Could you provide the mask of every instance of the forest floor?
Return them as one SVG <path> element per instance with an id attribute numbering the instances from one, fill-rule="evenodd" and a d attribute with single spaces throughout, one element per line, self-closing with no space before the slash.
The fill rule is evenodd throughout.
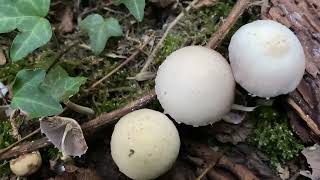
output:
<path id="1" fill-rule="evenodd" d="M 0 36 L 1 50 L 5 53 L 4 61 L 0 67 L 0 80 L 5 84 L 12 83 L 18 71 L 25 67 L 29 68 L 34 67 L 48 68 L 59 52 L 63 52 L 58 63 L 72 76 L 82 76 L 87 78 L 86 82 L 80 89 L 79 93 L 70 99 L 73 103 L 92 108 L 95 112 L 96 116 L 119 109 L 140 98 L 152 90 L 154 86 L 154 76 L 159 66 L 170 53 L 182 47 L 190 45 L 206 45 L 214 32 L 218 30 L 225 21 L 235 4 L 236 0 L 202 0 L 194 7 L 189 10 L 170 31 L 161 46 L 147 72 L 140 73 L 146 61 L 163 35 L 169 24 L 189 5 L 190 1 L 160 0 L 146 1 L 145 16 L 142 22 L 137 22 L 124 6 L 115 6 L 107 0 L 66 1 L 54 0 L 51 4 L 48 17 L 54 30 L 54 35 L 50 42 L 27 57 L 25 61 L 16 63 L 7 63 L 5 58 L 15 33 L 10 33 Z M 297 135 L 289 120 L 287 96 L 282 96 L 269 100 L 252 97 L 243 89 L 237 86 L 236 101 L 247 106 L 260 106 L 252 112 L 244 113 L 238 112 L 243 121 L 237 125 L 224 122 L 219 122 L 209 126 L 195 128 L 180 124 L 176 124 L 180 134 L 182 143 L 181 150 L 177 161 L 170 171 L 158 179 L 190 180 L 197 179 L 248 179 L 252 178 L 263 179 L 304 179 L 299 172 L 303 170 L 310 170 L 306 159 L 301 152 L 305 147 L 312 146 L 314 142 L 306 142 Z M 43 165 L 39 171 L 25 179 L 106 179 L 110 180 L 127 179 L 125 175 L 119 172 L 111 157 L 110 150 L 110 140 L 114 122 L 97 130 L 87 138 L 88 150 L 83 156 L 74 158 L 63 158 L 60 152 L 53 146 L 48 146 L 40 149 L 43 161 Z M 98 56 L 94 55 L 90 50 L 88 35 L 79 29 L 78 22 L 91 13 L 97 13 L 105 17 L 113 17 L 119 20 L 125 36 L 110 38 L 103 52 Z M 262 3 L 251 3 L 215 50 L 219 52 L 228 59 L 227 49 L 232 34 L 241 26 L 252 21 L 262 18 L 262 13 L 269 7 Z M 12 135 L 10 122 L 0 119 L 0 149 L 8 146 L 16 141 Z M 82 125 L 95 116 L 80 114 L 67 107 L 61 116 L 74 118 Z M 38 121 L 24 121 L 19 123 L 19 132 L 23 137 L 37 129 L 39 125 Z M 0 179 L 11 179 L 16 177 L 9 170 L 9 161 L 3 159 L 0 163 Z M 144 107 L 164 112 L 157 100 L 153 100 Z M 111 71 L 130 58 L 128 63 L 110 75 Z M 39 139 L 44 136 L 40 132 L 27 141 Z M 106 77 L 103 81 L 99 81 L 102 77 Z M 134 58 L 129 57 L 136 53 Z"/>

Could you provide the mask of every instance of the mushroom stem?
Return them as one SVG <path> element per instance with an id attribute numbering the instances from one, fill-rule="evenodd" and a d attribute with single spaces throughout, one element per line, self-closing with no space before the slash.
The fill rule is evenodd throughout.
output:
<path id="1" fill-rule="evenodd" d="M 93 115 L 95 114 L 94 110 L 88 107 L 85 107 L 74 103 L 69 100 L 63 103 L 69 108 L 75 111 L 76 112 L 83 114 L 89 115 Z"/>
<path id="2" fill-rule="evenodd" d="M 231 109 L 234 110 L 242 111 L 247 112 L 251 112 L 253 111 L 258 107 L 260 106 L 248 107 L 243 105 L 233 104 L 232 105 Z"/>

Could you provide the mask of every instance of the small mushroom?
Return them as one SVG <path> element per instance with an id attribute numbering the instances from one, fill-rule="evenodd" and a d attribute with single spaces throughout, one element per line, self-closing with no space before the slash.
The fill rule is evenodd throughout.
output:
<path id="1" fill-rule="evenodd" d="M 169 55 L 159 68 L 155 81 L 155 90 L 159 101 L 166 113 L 167 113 L 179 123 L 180 122 L 194 126 L 202 126 L 210 124 L 220 120 L 223 116 L 229 112 L 233 103 L 234 97 L 235 83 L 231 69 L 225 58 L 217 52 L 208 48 L 197 46 L 188 46 L 175 51 Z"/>
<path id="2" fill-rule="evenodd" d="M 13 173 L 18 176 L 26 176 L 30 175 L 34 173 L 41 167 L 42 163 L 42 159 L 39 151 L 35 151 L 30 153 L 22 155 L 17 158 L 10 161 L 10 168 Z"/>
<path id="3" fill-rule="evenodd" d="M 142 180 L 153 179 L 158 177 L 170 169 L 178 156 L 180 145 L 180 140 L 178 132 L 174 124 L 170 121 L 168 117 L 161 113 L 150 109 L 142 109 L 130 113 L 120 119 L 118 123 L 115 126 L 111 139 L 111 154 L 114 161 L 119 168 L 120 171 L 130 178 Z"/>
<path id="4" fill-rule="evenodd" d="M 236 81 L 252 95 L 267 98 L 289 93 L 297 87 L 303 76 L 305 69 L 305 55 L 301 44 L 293 32 L 285 26 L 277 22 L 270 20 L 258 20 L 242 26 L 232 37 L 229 47 L 229 56 L 232 70 Z"/>

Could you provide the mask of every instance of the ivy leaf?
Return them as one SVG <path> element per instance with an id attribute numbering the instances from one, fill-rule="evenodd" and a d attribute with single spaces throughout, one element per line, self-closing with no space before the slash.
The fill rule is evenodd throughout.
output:
<path id="1" fill-rule="evenodd" d="M 113 0 L 113 3 L 116 5 L 124 4 L 129 10 L 132 15 L 140 22 L 143 20 L 144 16 L 145 0 Z"/>
<path id="2" fill-rule="evenodd" d="M 12 108 L 16 109 L 19 108 L 26 113 L 32 118 L 47 116 L 59 114 L 63 111 L 63 109 L 59 102 L 40 88 L 40 83 L 44 80 L 45 76 L 45 70 L 21 70 L 17 75 L 13 85 L 13 98 L 11 104 Z"/>
<path id="3" fill-rule="evenodd" d="M 10 54 L 11 59 L 15 62 L 22 59 L 34 50 L 44 45 L 51 39 L 52 33 L 51 27 L 49 21 L 42 17 L 46 16 L 49 10 L 50 0 L 0 0 L 0 33 L 6 33 L 18 29 L 19 31 L 18 35 L 15 38 L 11 47 Z"/>
<path id="4" fill-rule="evenodd" d="M 22 24 L 18 27 L 21 32 L 15 38 L 11 47 L 10 54 L 10 56 L 13 61 L 17 61 L 20 60 L 36 49 L 44 45 L 51 39 L 52 33 L 50 24 L 46 19 L 42 18 L 38 18 L 33 19 L 30 19 L 24 20 Z"/>
<path id="5" fill-rule="evenodd" d="M 89 34 L 90 40 L 90 45 L 93 52 L 97 55 L 101 53 L 105 47 L 107 42 L 110 37 L 118 36 L 122 36 L 123 34 L 122 29 L 117 19 L 112 18 L 102 19 L 104 18 L 100 15 L 96 14 L 94 14 L 87 16 L 80 24 L 80 28 L 81 28 Z"/>
<path id="6" fill-rule="evenodd" d="M 62 101 L 66 100 L 68 99 L 79 91 L 80 86 L 86 82 L 86 78 L 82 77 L 69 77 L 68 73 L 62 68 L 58 65 L 57 67 L 51 70 L 47 75 L 41 86 L 45 91 L 57 100 Z"/>

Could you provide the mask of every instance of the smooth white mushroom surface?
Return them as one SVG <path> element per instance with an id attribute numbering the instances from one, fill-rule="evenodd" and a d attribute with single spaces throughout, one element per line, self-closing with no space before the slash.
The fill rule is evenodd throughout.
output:
<path id="1" fill-rule="evenodd" d="M 22 155 L 17 158 L 10 161 L 10 168 L 13 173 L 18 176 L 26 176 L 30 175 L 34 173 L 41 167 L 42 163 L 42 159 L 40 154 L 38 150 L 34 152 Z"/>
<path id="2" fill-rule="evenodd" d="M 210 124 L 220 120 L 223 116 L 229 112 L 234 99 L 235 82 L 232 73 L 230 66 L 224 57 L 216 51 L 200 46 L 188 46 L 175 51 L 170 55 L 166 59 L 159 68 L 155 81 L 155 90 L 159 101 L 166 113 L 167 113 L 179 123 L 181 122 L 193 126 L 202 126 Z"/>
<path id="3" fill-rule="evenodd" d="M 232 37 L 229 47 L 229 57 L 233 73 L 236 81 L 251 94 L 261 97 L 272 97 L 291 92 L 297 87 L 303 76 L 305 68 L 305 58 L 303 49 L 298 39 L 292 31 L 285 26 L 277 22 L 270 20 L 258 20 L 242 26 Z"/>
<path id="4" fill-rule="evenodd" d="M 133 179 L 144 180 L 156 178 L 163 174 L 171 168 L 178 155 L 180 147 L 180 140 L 178 132 L 172 121 L 165 115 L 156 111 L 148 109 L 142 109 L 130 113 L 120 119 L 118 123 L 115 126 L 111 139 L 111 154 L 114 161 L 119 168 L 119 170 L 127 176 Z"/>

